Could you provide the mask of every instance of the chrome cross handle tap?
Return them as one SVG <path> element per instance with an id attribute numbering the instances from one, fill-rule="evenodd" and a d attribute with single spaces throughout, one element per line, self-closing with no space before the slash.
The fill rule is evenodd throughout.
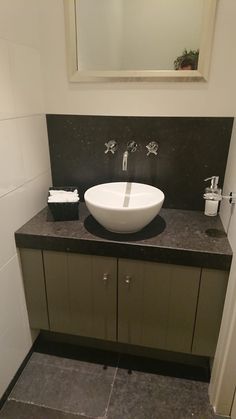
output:
<path id="1" fill-rule="evenodd" d="M 149 156 L 151 154 L 157 155 L 158 147 L 159 149 L 158 143 L 155 141 L 151 141 L 147 146 L 146 144 L 147 151 L 148 149 L 147 156 Z"/>
<path id="2" fill-rule="evenodd" d="M 109 140 L 106 144 L 105 142 L 106 149 L 104 153 L 106 154 L 110 151 L 113 155 L 114 154 L 118 147 L 117 142 L 114 140 Z"/>

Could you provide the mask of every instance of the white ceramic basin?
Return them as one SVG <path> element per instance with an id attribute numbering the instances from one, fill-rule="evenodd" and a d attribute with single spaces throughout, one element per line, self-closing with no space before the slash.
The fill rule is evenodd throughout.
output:
<path id="1" fill-rule="evenodd" d="M 88 189 L 85 193 L 84 198 L 88 209 L 95 219 L 104 227 L 110 231 L 120 233 L 132 233 L 140 230 L 152 221 L 159 212 L 162 206 L 164 199 L 164 195 L 162 191 L 155 187 L 146 184 L 123 182 L 116 182 L 97 185 Z"/>

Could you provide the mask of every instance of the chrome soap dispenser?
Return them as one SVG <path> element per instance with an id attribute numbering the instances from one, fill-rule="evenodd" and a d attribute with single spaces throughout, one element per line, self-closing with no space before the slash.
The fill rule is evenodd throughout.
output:
<path id="1" fill-rule="evenodd" d="M 218 211 L 219 202 L 221 201 L 222 197 L 222 191 L 218 186 L 219 176 L 211 176 L 213 177 L 206 178 L 205 181 L 206 181 L 210 180 L 211 182 L 210 186 L 205 188 L 204 198 L 205 200 L 205 210 L 204 214 L 208 216 L 216 216 Z"/>

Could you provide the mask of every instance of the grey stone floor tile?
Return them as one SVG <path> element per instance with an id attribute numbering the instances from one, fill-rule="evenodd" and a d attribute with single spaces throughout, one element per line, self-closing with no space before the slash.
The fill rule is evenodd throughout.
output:
<path id="1" fill-rule="evenodd" d="M 21 402 L 12 401 L 8 401 L 4 406 L 0 412 L 0 419 L 92 419 L 92 418 L 71 414 L 61 412 L 57 410 L 54 410 L 34 405 L 30 404 L 26 404 Z"/>
<path id="2" fill-rule="evenodd" d="M 88 374 L 73 369 L 63 368 L 53 365 L 32 362 L 27 365 L 10 395 L 9 399 L 36 404 L 50 408 L 56 409 L 70 413 L 99 417 L 103 417 L 105 415 L 108 402 L 110 395 L 115 372 L 115 368 L 112 370 L 102 370 L 93 374 Z"/>
<path id="3" fill-rule="evenodd" d="M 80 360 L 65 358 L 53 355 L 46 354 L 34 352 L 29 360 L 28 364 L 35 363 L 46 365 L 49 365 L 61 368 L 79 371 L 88 374 L 101 373 L 104 369 L 104 363 L 97 363 Z M 111 374 L 113 377 L 115 367 L 107 365 L 105 369 L 107 375 Z M 117 362 L 118 364 L 118 359 Z"/>
<path id="4" fill-rule="evenodd" d="M 114 386 L 108 410 L 108 419 L 203 419 L 211 419 L 216 418 L 209 403 L 208 396 L 208 384 L 201 382 L 169 377 L 160 376 L 136 371 L 131 374 L 124 370 L 119 370 L 117 376 Z"/>

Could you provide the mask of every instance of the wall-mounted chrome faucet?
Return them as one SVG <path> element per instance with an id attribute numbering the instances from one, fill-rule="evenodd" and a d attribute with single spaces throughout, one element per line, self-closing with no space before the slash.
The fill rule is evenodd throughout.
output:
<path id="1" fill-rule="evenodd" d="M 129 153 L 132 153 L 136 151 L 138 146 L 136 142 L 132 140 L 127 143 L 126 151 L 123 154 L 122 165 L 122 169 L 123 171 L 127 171 L 128 163 L 128 159 Z M 107 155 L 110 151 L 114 156 L 114 154 L 118 148 L 118 143 L 114 140 L 109 140 L 109 141 L 105 143 L 106 148 L 104 152 Z M 158 153 L 159 146 L 157 142 L 155 141 L 151 141 L 146 145 L 147 151 L 148 149 L 147 156 L 151 154 L 157 155 Z"/>
<path id="2" fill-rule="evenodd" d="M 147 156 L 149 156 L 151 154 L 157 155 L 157 153 L 159 146 L 157 142 L 155 141 L 150 141 L 152 142 L 148 142 L 150 143 L 146 145 L 147 151 L 148 149 Z"/>
<path id="3" fill-rule="evenodd" d="M 125 152 L 123 154 L 122 165 L 122 169 L 123 171 L 127 171 L 128 161 L 128 156 L 129 152 L 135 152 L 137 149 L 137 143 L 134 141 L 129 141 L 127 144 L 127 148 Z"/>
<path id="4" fill-rule="evenodd" d="M 114 154 L 118 147 L 117 142 L 114 140 L 109 140 L 106 144 L 105 142 L 106 149 L 104 153 L 106 154 L 110 151 L 113 155 Z"/>

